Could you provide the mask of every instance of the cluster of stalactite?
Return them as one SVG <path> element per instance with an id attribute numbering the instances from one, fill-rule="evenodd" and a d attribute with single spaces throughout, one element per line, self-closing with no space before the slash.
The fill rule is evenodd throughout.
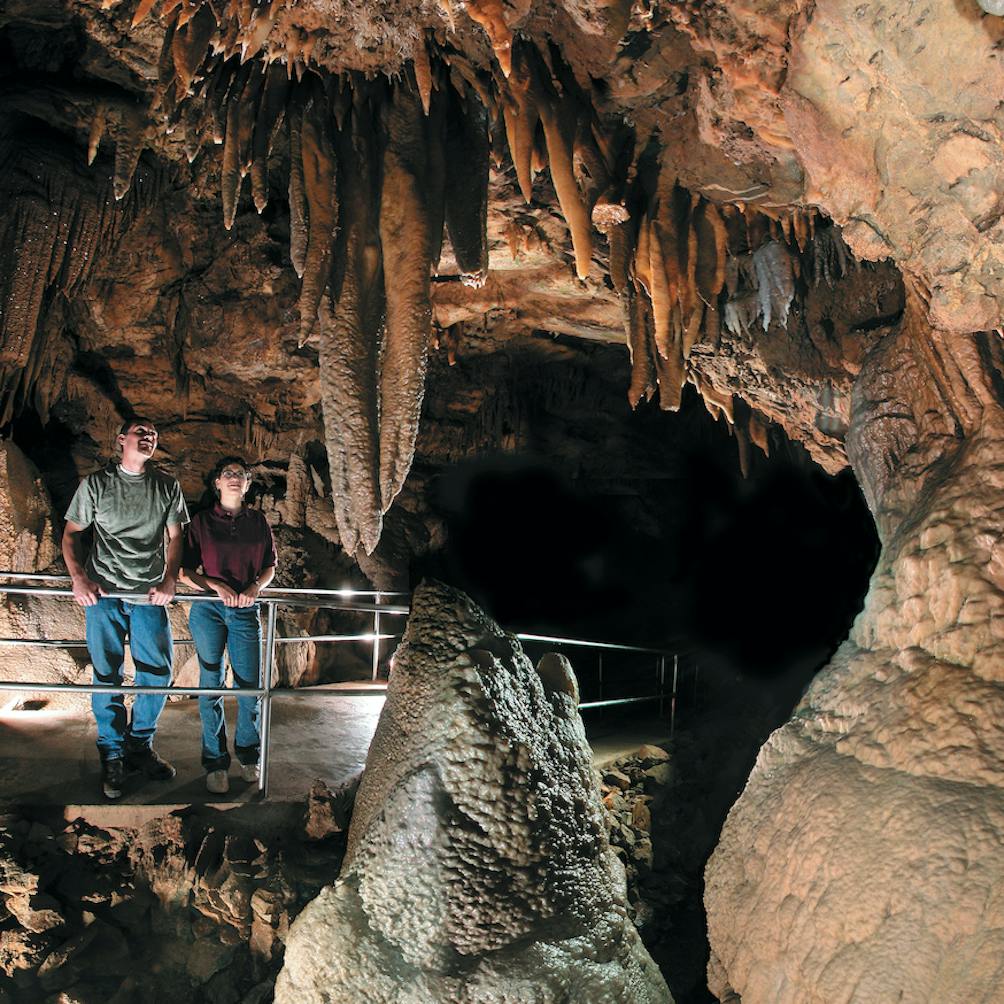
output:
<path id="1" fill-rule="evenodd" d="M 768 421 L 748 407 L 737 408 L 733 393 L 719 391 L 692 363 L 691 351 L 698 344 L 717 350 L 724 327 L 732 337 L 751 341 L 775 325 L 786 329 L 793 305 L 814 282 L 832 282 L 857 265 L 836 227 L 812 210 L 777 211 L 740 204 L 717 204 L 683 187 L 675 180 L 659 179 L 649 195 L 641 176 L 624 204 L 597 204 L 592 217 L 608 236 L 611 280 L 621 299 L 633 372 L 628 395 L 632 407 L 657 395 L 661 409 L 678 410 L 684 385 L 692 382 L 713 418 L 724 417 L 739 440 L 741 466 L 747 469 L 750 443 L 769 453 Z"/>
<path id="2" fill-rule="evenodd" d="M 225 228 L 235 225 L 244 177 L 250 175 L 252 200 L 260 213 L 269 200 L 269 156 L 287 156 L 291 260 L 301 280 L 300 343 L 317 330 L 323 412 L 338 521 L 346 550 L 374 550 L 380 535 L 383 516 L 404 484 L 413 456 L 432 332 L 430 276 L 439 266 L 445 226 L 461 280 L 474 286 L 483 283 L 488 271 L 487 212 L 490 159 L 500 163 L 508 146 L 520 188 L 529 202 L 535 173 L 549 166 L 559 203 L 570 228 L 576 271 L 583 279 L 590 271 L 593 249 L 591 207 L 610 186 L 615 164 L 591 106 L 558 54 L 508 36 L 492 3 L 469 4 L 466 12 L 489 33 L 500 65 L 479 69 L 460 53 L 439 47 L 432 34 L 396 80 L 368 79 L 357 73 L 334 74 L 307 64 L 312 43 L 278 47 L 269 38 L 277 5 L 265 3 L 214 4 L 166 0 L 158 12 L 169 19 L 160 66 L 160 90 L 154 109 L 180 136 L 191 159 L 207 140 L 222 145 L 221 195 Z M 137 24 L 158 5 L 142 0 L 133 14 Z"/>
<path id="3" fill-rule="evenodd" d="M 711 411 L 735 422 L 731 396 L 718 393 L 689 366 L 690 351 L 699 338 L 717 344 L 722 325 L 748 338 L 753 324 L 784 324 L 800 277 L 814 270 L 825 277 L 846 267 L 842 241 L 832 241 L 817 255 L 811 251 L 816 220 L 811 211 L 773 216 L 744 207 L 718 205 L 661 176 L 656 136 L 642 147 L 626 124 L 600 121 L 589 95 L 554 46 L 539 47 L 509 31 L 498 0 L 470 1 L 463 9 L 488 35 L 497 63 L 481 67 L 430 31 L 395 80 L 329 72 L 309 62 L 318 35 L 275 28 L 282 2 L 163 0 L 158 11 L 168 22 L 160 65 L 160 88 L 153 110 L 180 136 L 190 159 L 209 141 L 222 146 L 221 194 L 224 227 L 235 225 L 246 175 L 259 213 L 270 199 L 269 160 L 287 165 L 291 261 L 300 278 L 300 342 L 317 333 L 322 401 L 337 520 L 347 551 L 374 550 L 384 515 L 402 487 L 414 454 L 432 331 L 429 275 L 439 267 L 445 226 L 461 280 L 482 284 L 488 269 L 487 215 L 489 162 L 502 166 L 508 152 L 522 196 L 532 202 L 535 174 L 547 168 L 569 234 L 576 275 L 583 280 L 592 272 L 596 232 L 607 237 L 611 283 L 621 296 L 633 369 L 629 398 L 632 407 L 658 393 L 661 408 L 677 409 L 686 379 L 696 384 Z M 746 427 L 749 438 L 766 448 L 766 429 L 756 416 Z M 133 15 L 137 24 L 159 5 L 141 0 Z"/>
<path id="4" fill-rule="evenodd" d="M 4 207 L 0 224 L 0 425 L 4 425 L 27 404 L 32 403 L 43 415 L 48 409 L 48 401 L 56 392 L 51 380 L 63 371 L 52 360 L 53 344 L 44 334 L 46 313 L 57 296 L 71 298 L 85 286 L 97 262 L 107 257 L 136 215 L 155 200 L 162 184 L 159 172 L 142 169 L 125 199 L 114 198 L 115 170 L 105 163 L 90 171 L 82 170 L 72 150 L 62 151 L 50 136 L 13 134 L 6 137 L 0 147 L 0 206 Z"/>

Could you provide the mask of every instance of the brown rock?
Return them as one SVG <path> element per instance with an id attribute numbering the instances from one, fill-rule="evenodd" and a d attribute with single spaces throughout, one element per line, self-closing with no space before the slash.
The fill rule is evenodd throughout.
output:
<path id="1" fill-rule="evenodd" d="M 662 748 L 651 744 L 644 744 L 638 749 L 637 756 L 640 760 L 647 761 L 657 762 L 665 761 L 670 759 L 670 754 Z"/>
<path id="2" fill-rule="evenodd" d="M 651 812 L 644 798 L 638 798 L 632 805 L 632 824 L 635 828 L 646 832 L 650 832 L 652 823 Z"/>
<path id="3" fill-rule="evenodd" d="M 622 771 L 616 768 L 604 771 L 603 778 L 604 782 L 623 791 L 628 790 L 631 786 L 631 779 Z"/>

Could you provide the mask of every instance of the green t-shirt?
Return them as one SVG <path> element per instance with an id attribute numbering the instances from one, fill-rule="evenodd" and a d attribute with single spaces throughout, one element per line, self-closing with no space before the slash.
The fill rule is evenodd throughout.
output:
<path id="1" fill-rule="evenodd" d="M 87 574 L 105 590 L 145 592 L 162 581 L 165 569 L 165 528 L 190 522 L 187 507 L 178 481 L 153 467 L 140 474 L 129 474 L 117 464 L 110 464 L 107 468 L 88 475 L 81 482 L 66 513 L 65 519 L 83 527 L 93 526 L 93 542 L 86 566 Z"/>

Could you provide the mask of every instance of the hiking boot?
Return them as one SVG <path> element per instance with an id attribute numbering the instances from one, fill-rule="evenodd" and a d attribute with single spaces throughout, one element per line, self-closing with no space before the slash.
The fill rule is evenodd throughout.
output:
<path id="1" fill-rule="evenodd" d="M 241 764 L 240 769 L 240 773 L 243 781 L 250 783 L 258 783 L 260 775 L 259 766 L 256 762 L 253 764 Z"/>
<path id="2" fill-rule="evenodd" d="M 123 791 L 125 771 L 123 758 L 119 757 L 106 759 L 102 763 L 102 786 L 104 796 L 110 800 L 115 800 L 121 797 Z"/>
<path id="3" fill-rule="evenodd" d="M 215 794 L 222 794 L 228 792 L 229 788 L 229 779 L 227 770 L 221 769 L 217 770 L 209 771 L 206 776 L 206 787 L 209 792 Z"/>
<path id="4" fill-rule="evenodd" d="M 127 750 L 125 759 L 127 770 L 143 773 L 147 778 L 155 780 L 168 780 L 176 776 L 176 770 L 170 763 L 165 760 L 151 747 L 141 747 L 137 749 Z"/>

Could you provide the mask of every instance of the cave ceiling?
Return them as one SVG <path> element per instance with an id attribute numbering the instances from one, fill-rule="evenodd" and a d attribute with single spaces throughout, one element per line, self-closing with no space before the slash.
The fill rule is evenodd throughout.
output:
<path id="1" fill-rule="evenodd" d="M 1000 47 L 1004 23 L 964 0 L 860 4 L 842 0 L 745 3 L 501 0 L 358 3 L 231 0 L 10 0 L 0 6 L 0 230 L 0 420 L 4 425 L 28 408 L 73 430 L 78 467 L 94 461 L 124 413 L 148 414 L 162 426 L 167 453 L 190 492 L 215 452 L 238 448 L 279 463 L 309 440 L 324 443 L 336 526 L 347 551 L 372 551 L 412 465 L 431 351 L 453 357 L 534 335 L 546 360 L 554 334 L 627 344 L 633 367 L 625 394 L 633 406 L 677 409 L 686 382 L 745 440 L 762 447 L 774 422 L 830 472 L 844 468 L 853 384 L 864 358 L 902 317 L 906 296 L 916 297 L 933 325 L 948 333 L 997 329 L 1004 300 Z"/>

